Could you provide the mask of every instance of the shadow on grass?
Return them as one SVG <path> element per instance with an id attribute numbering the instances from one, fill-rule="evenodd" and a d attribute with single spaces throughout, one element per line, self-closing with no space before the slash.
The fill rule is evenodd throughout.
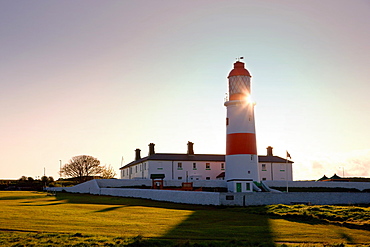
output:
<path id="1" fill-rule="evenodd" d="M 0 200 L 20 200 L 33 199 L 42 198 L 46 195 L 44 193 L 36 192 L 30 192 L 34 195 L 25 195 L 9 196 L 0 196 Z"/>
<path id="2" fill-rule="evenodd" d="M 208 208 L 215 208 L 214 206 L 210 206 L 194 205 L 174 203 L 155 201 L 147 199 L 135 198 L 129 198 L 101 195 L 82 194 L 76 193 L 68 193 L 60 192 L 55 195 L 56 200 L 64 201 L 68 203 L 89 204 L 94 204 L 115 205 L 136 206 L 153 207 L 157 208 L 158 207 L 168 209 L 175 209 L 192 210 Z"/>
<path id="3" fill-rule="evenodd" d="M 339 232 L 339 235 L 349 243 L 353 243 L 353 238 L 347 234 L 342 232 Z"/>
<path id="4" fill-rule="evenodd" d="M 208 246 L 274 246 L 274 243 L 268 216 L 260 215 L 255 215 L 244 212 L 233 211 L 232 208 L 226 208 L 216 207 L 212 210 L 196 210 L 185 220 L 162 236 L 156 239 L 175 239 L 181 243 L 196 243 L 200 242 Z"/>
<path id="5" fill-rule="evenodd" d="M 50 203 L 38 204 L 34 204 L 28 203 L 24 205 L 20 205 L 20 206 L 25 207 L 32 207 L 37 206 L 35 207 L 48 206 L 53 206 L 58 205 L 65 204 L 65 202 L 53 202 L 55 203 Z"/>
<path id="6" fill-rule="evenodd" d="M 115 207 L 111 207 L 95 211 L 96 212 L 98 213 L 103 212 L 107 212 L 111 211 L 125 207 L 126 206 L 113 206 Z"/>
<path id="7" fill-rule="evenodd" d="M 127 198 L 108 196 L 97 196 L 85 194 L 57 193 L 56 198 L 71 203 L 101 204 L 108 205 L 117 205 L 96 212 L 106 212 L 125 207 L 136 206 L 183 210 L 191 210 L 193 213 L 186 219 L 161 236 L 149 239 L 144 239 L 139 237 L 135 240 L 138 245 L 132 245 L 135 246 L 173 246 L 169 243 L 180 244 L 179 246 L 192 246 L 197 243 L 201 243 L 207 246 L 274 246 L 272 233 L 269 223 L 269 216 L 263 215 L 250 214 L 244 209 L 239 211 L 233 208 L 183 204 L 172 203 L 133 198 Z"/>

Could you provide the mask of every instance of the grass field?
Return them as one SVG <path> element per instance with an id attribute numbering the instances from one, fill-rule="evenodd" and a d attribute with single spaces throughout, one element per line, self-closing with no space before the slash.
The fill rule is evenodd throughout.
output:
<path id="1" fill-rule="evenodd" d="M 308 206 L 291 206 L 290 210 L 282 205 L 274 209 L 273 206 L 262 207 L 228 208 L 176 204 L 137 199 L 62 193 L 52 196 L 38 192 L 0 192 L 0 246 L 135 246 L 174 246 L 180 242 L 180 246 L 246 246 L 264 243 L 271 246 L 275 243 L 284 243 L 288 245 L 302 245 L 307 246 L 331 244 L 362 244 L 370 246 L 370 231 L 362 229 L 354 229 L 333 224 L 328 220 L 324 222 L 304 212 L 303 208 Z M 361 216 L 356 216 L 359 228 L 368 223 L 370 212 L 365 206 Z M 337 215 L 344 210 L 355 212 L 354 207 L 348 207 L 337 211 Z M 301 214 L 306 217 L 286 217 Z M 353 218 L 346 218 L 353 221 Z"/>
<path id="2" fill-rule="evenodd" d="M 306 220 L 315 221 L 317 222 L 334 224 L 354 228 L 370 230 L 370 208 L 367 206 L 345 206 L 323 205 L 314 206 L 300 205 L 283 205 L 270 205 L 263 207 L 250 207 L 249 212 L 266 215 L 279 216 L 286 218 Z"/>

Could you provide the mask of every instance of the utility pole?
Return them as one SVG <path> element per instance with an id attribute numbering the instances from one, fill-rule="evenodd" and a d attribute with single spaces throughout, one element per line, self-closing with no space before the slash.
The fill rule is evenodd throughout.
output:
<path id="1" fill-rule="evenodd" d="M 62 160 L 59 160 L 60 166 L 60 172 L 59 170 L 60 179 L 62 177 L 61 173 L 62 165 Z"/>

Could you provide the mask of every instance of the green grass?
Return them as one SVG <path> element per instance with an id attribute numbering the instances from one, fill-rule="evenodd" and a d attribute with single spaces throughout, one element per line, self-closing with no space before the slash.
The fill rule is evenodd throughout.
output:
<path id="1" fill-rule="evenodd" d="M 281 216 L 285 218 L 306 220 L 307 221 L 320 221 L 323 223 L 327 223 L 345 226 L 353 228 L 361 229 L 370 230 L 370 208 L 367 206 L 344 206 L 322 205 L 311 206 L 303 205 L 280 205 L 270 205 L 263 207 L 250 207 L 248 211 L 253 213 L 266 215 Z"/>
<path id="2" fill-rule="evenodd" d="M 356 229 L 335 225 L 320 221 L 303 218 L 285 217 L 295 214 L 306 214 L 304 210 L 309 210 L 308 206 L 298 205 L 286 207 L 282 205 L 261 207 L 229 208 L 175 204 L 138 199 L 78 194 L 60 193 L 55 196 L 48 196 L 44 193 L 38 192 L 0 192 L 0 246 L 56 246 L 176 246 L 241 246 L 253 246 L 260 242 L 271 246 L 273 242 L 292 243 L 309 243 L 313 244 L 336 243 L 370 244 L 370 232 L 366 230 Z M 364 214 L 346 218 L 351 221 L 355 219 L 363 225 L 368 220 L 369 214 L 368 208 L 361 208 Z M 338 209 L 337 216 L 344 210 L 339 207 L 327 208 L 331 213 Z M 347 215 L 357 212 L 353 207 L 347 210 Z M 321 212 L 312 206 L 310 210 L 314 212 Z"/>

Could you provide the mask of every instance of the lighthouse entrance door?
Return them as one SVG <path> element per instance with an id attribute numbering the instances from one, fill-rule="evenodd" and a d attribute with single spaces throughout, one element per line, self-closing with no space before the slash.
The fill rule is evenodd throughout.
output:
<path id="1" fill-rule="evenodd" d="M 242 187 L 241 183 L 236 183 L 236 192 L 242 192 Z"/>

